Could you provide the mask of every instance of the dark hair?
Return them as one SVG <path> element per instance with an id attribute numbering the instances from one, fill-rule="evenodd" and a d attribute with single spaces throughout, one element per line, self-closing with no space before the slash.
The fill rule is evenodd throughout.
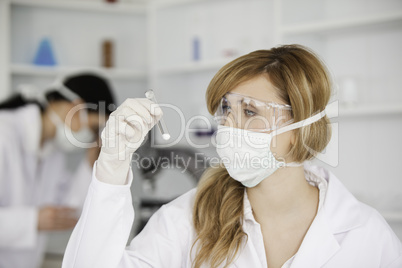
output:
<path id="1" fill-rule="evenodd" d="M 0 110 L 5 109 L 14 109 L 25 105 L 30 103 L 34 103 L 41 107 L 41 109 L 42 111 L 44 107 L 37 101 L 32 100 L 27 100 L 20 94 L 15 94 L 11 96 L 11 97 L 4 101 L 0 103 Z"/>
<path id="2" fill-rule="evenodd" d="M 104 107 L 106 113 L 109 114 L 114 110 L 116 105 L 112 90 L 107 80 L 101 76 L 90 73 L 80 73 L 82 74 L 69 76 L 63 81 L 63 85 L 69 89 L 69 90 L 77 95 L 87 104 L 93 104 L 95 105 L 88 110 L 96 112 L 101 108 Z M 0 104 L 0 109 L 14 109 L 32 103 L 36 104 L 43 110 L 47 108 L 37 100 L 26 100 L 22 94 L 15 94 Z M 69 99 L 61 94 L 57 88 L 49 88 L 45 93 L 45 98 L 50 102 L 64 100 L 70 101 Z M 105 105 L 100 105 L 102 103 Z"/>

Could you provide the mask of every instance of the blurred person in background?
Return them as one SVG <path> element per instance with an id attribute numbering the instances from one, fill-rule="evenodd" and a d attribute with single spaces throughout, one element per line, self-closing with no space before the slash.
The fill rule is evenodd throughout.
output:
<path id="1" fill-rule="evenodd" d="M 59 80 L 42 93 L 33 91 L 23 91 L 0 104 L 0 268 L 35 268 L 41 265 L 46 244 L 46 231 L 73 229 L 77 221 L 77 212 L 82 206 L 90 182 L 92 167 L 99 154 L 98 138 L 99 128 L 103 127 L 115 103 L 111 88 L 105 78 L 89 73 L 82 73 Z M 85 160 L 80 163 L 72 175 L 67 167 L 67 157 L 69 153 L 76 152 L 87 148 Z"/>

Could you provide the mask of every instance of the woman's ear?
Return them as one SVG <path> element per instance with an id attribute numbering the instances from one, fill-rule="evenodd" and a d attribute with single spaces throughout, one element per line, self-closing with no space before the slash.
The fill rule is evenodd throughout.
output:
<path id="1" fill-rule="evenodd" d="M 73 106 L 80 104 L 84 104 L 85 103 L 84 100 L 83 100 L 79 98 L 80 99 L 76 99 L 71 102 Z"/>
<path id="2" fill-rule="evenodd" d="M 295 145 L 296 141 L 296 135 L 294 130 L 291 131 L 290 142 L 292 146 Z"/>

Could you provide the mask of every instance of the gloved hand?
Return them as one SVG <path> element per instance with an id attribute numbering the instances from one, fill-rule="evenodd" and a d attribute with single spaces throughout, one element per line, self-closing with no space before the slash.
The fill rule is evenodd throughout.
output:
<path id="1" fill-rule="evenodd" d="M 140 98 L 136 99 L 127 99 L 110 115 L 105 128 L 102 132 L 101 136 L 102 142 L 102 148 L 97 163 L 96 177 L 101 181 L 107 183 L 121 185 L 126 183 L 128 172 L 130 168 L 131 157 L 133 152 L 135 152 L 142 143 L 148 132 L 159 120 L 162 116 L 162 111 L 158 105 L 145 98 Z"/>

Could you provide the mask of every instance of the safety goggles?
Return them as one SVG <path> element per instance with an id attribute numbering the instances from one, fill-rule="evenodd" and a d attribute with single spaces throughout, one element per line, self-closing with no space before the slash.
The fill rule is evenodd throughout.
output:
<path id="1" fill-rule="evenodd" d="M 289 124 L 293 122 L 292 115 L 292 110 L 290 105 L 276 103 L 263 101 L 247 96 L 236 93 L 226 93 L 221 99 L 215 115 L 215 120 L 217 124 L 259 132 L 269 132 Z"/>

